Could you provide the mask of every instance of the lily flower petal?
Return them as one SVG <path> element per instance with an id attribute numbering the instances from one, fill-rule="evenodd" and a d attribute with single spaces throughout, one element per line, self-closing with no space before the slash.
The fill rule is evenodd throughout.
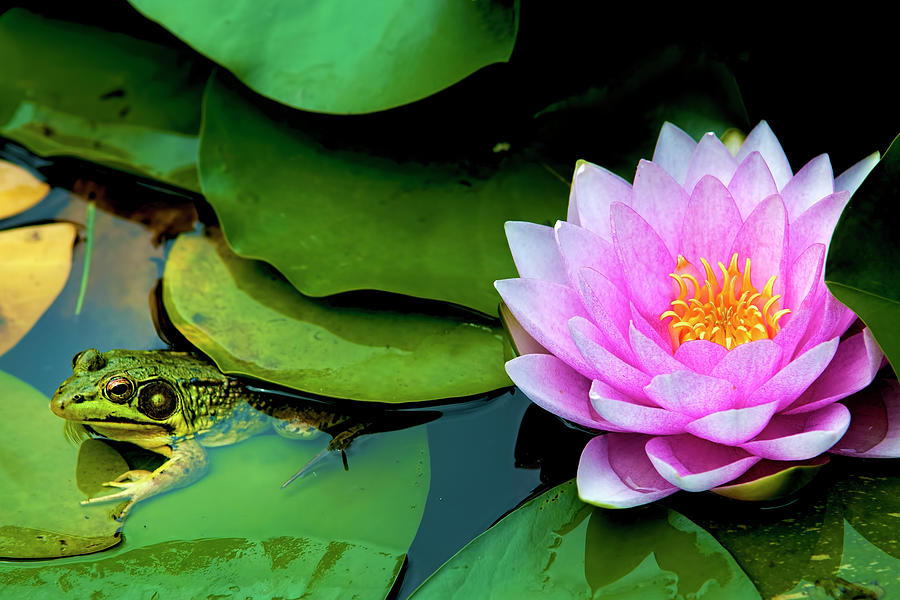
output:
<path id="1" fill-rule="evenodd" d="M 739 448 L 718 444 L 686 434 L 655 437 L 647 442 L 645 449 L 653 465 L 662 477 L 672 484 L 688 491 L 705 491 L 733 480 L 744 473 L 761 459 Z"/>
<path id="2" fill-rule="evenodd" d="M 756 438 L 739 446 L 759 457 L 775 460 L 804 460 L 820 455 L 828 450 L 838 442 L 847 430 L 850 423 L 850 411 L 841 403 L 835 403 L 812 412 L 795 415 L 776 415 L 767 426 Z"/>
<path id="3" fill-rule="evenodd" d="M 608 434 L 596 437 L 589 441 L 582 454 L 578 467 L 577 484 L 580 497 L 583 501 L 603 507 L 614 508 L 628 508 L 649 503 L 677 492 L 679 488 L 670 484 L 658 475 L 642 447 L 646 440 L 644 436 L 624 434 Z M 637 484 L 627 485 L 610 465 L 609 448 L 609 440 L 627 438 L 616 453 L 621 463 L 619 470 L 642 483 L 642 490 Z"/>
<path id="4" fill-rule="evenodd" d="M 507 373 L 514 379 L 521 390 L 534 402 L 546 410 L 584 427 L 600 430 L 616 430 L 615 426 L 599 417 L 592 409 L 588 398 L 590 382 L 555 356 L 546 354 L 529 354 L 513 359 L 506 364 Z"/>

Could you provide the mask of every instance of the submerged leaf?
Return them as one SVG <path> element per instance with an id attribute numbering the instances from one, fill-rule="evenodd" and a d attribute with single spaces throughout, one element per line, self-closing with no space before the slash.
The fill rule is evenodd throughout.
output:
<path id="1" fill-rule="evenodd" d="M 62 422 L 48 410 L 49 399 L 27 384 L 10 375 L 0 372 L 0 403 L 4 416 L 0 423 L 0 487 L 3 491 L 3 509 L 0 513 L 0 558 L 47 558 L 95 552 L 119 543 L 119 523 L 110 518 L 108 506 L 82 506 L 78 503 L 85 498 L 75 484 L 75 457 L 77 449 L 64 438 Z"/>
<path id="2" fill-rule="evenodd" d="M 38 203 L 49 191 L 49 185 L 35 178 L 32 174 L 22 167 L 6 161 L 0 160 L 0 220 L 24 211 Z"/>
<path id="3" fill-rule="evenodd" d="M 516 273 L 504 236 L 503 223 L 508 220 L 551 222 L 565 213 L 567 187 L 537 163 L 522 162 L 520 158 L 505 159 L 487 179 L 469 177 L 456 166 L 398 162 L 362 151 L 336 149 L 306 132 L 292 130 L 234 91 L 217 76 L 207 89 L 200 155 L 200 169 L 204 194 L 213 206 L 231 247 L 242 256 L 265 260 L 277 268 L 299 291 L 314 297 L 354 290 L 373 289 L 454 302 L 495 316 L 499 299 L 491 282 Z"/>
<path id="4" fill-rule="evenodd" d="M 21 143 L 41 156 L 64 155 L 74 156 L 192 189 L 197 189 L 196 156 L 203 77 L 193 72 L 194 64 L 177 51 L 129 36 L 97 28 L 42 18 L 21 9 L 12 9 L 0 16 L 0 56 L 5 57 L 0 70 L 0 133 Z"/>
<path id="5" fill-rule="evenodd" d="M 473 2 L 419 2 L 407 0 L 385 0 L 347 4 L 328 1 L 248 0 L 223 3 L 212 0 L 130 0 L 146 16 L 157 21 L 205 55 L 222 64 L 258 93 L 293 107 L 312 111 L 344 114 L 363 113 L 387 109 L 423 98 L 452 84 L 487 65 L 508 60 L 516 37 L 518 3 L 484 0 Z"/>
<path id="6" fill-rule="evenodd" d="M 760 599 L 759 594 L 731 557 L 709 534 L 680 514 L 656 508 L 625 512 L 609 511 L 585 505 L 579 499 L 574 482 L 569 482 L 550 490 L 520 507 L 460 551 L 424 583 L 412 596 L 415 600 L 490 597 L 590 598 L 645 599 L 685 597 L 700 599 Z"/>
<path id="7" fill-rule="evenodd" d="M 420 303 L 396 295 L 366 296 L 362 301 L 350 299 L 313 299 L 303 296 L 266 265 L 234 256 L 220 236 L 206 237 L 197 234 L 180 236 L 171 250 L 164 275 L 163 298 L 171 321 L 185 337 L 213 359 L 223 372 L 253 377 L 300 390 L 332 397 L 392 403 L 412 402 L 473 395 L 509 385 L 504 369 L 504 339 L 500 326 L 462 311 Z M 377 300 L 386 308 L 375 308 L 371 301 Z"/>
<path id="8" fill-rule="evenodd" d="M 76 233 L 75 226 L 69 223 L 54 223 L 42 225 L 18 228 L 0 232 L 0 354 L 4 353 L 15 345 L 34 325 L 61 292 L 67 280 L 71 266 L 73 244 Z"/>

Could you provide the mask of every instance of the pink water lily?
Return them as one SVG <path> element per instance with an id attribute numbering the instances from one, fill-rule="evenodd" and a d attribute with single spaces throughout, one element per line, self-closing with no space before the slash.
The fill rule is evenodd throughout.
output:
<path id="1" fill-rule="evenodd" d="M 879 160 L 871 155 L 835 179 L 827 154 L 814 158 L 795 174 L 771 128 L 763 121 L 748 136 L 735 155 L 712 133 L 698 142 L 672 124 L 663 125 L 652 161 L 640 161 L 632 184 L 600 167 L 580 161 L 574 174 L 567 219 L 553 227 L 510 221 L 505 228 L 520 278 L 497 281 L 496 287 L 523 332 L 512 332 L 522 355 L 506 363 L 512 381 L 538 405 L 581 426 L 604 433 L 591 439 L 581 455 L 577 479 L 581 499 L 600 506 L 629 507 L 647 503 L 679 491 L 721 490 L 795 466 L 820 464 L 823 452 L 871 456 L 900 456 L 900 405 L 894 384 L 872 402 L 839 402 L 871 384 L 884 358 L 870 331 L 855 323 L 856 315 L 831 296 L 824 283 L 824 263 L 832 232 L 848 199 Z"/>

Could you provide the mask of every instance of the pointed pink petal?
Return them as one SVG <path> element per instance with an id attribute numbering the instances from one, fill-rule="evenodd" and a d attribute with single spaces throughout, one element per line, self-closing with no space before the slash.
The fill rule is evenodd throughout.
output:
<path id="1" fill-rule="evenodd" d="M 839 454 L 871 458 L 900 458 L 900 384 L 894 379 L 878 379 L 870 386 L 853 396 L 842 401 L 851 412 L 851 422 L 847 432 L 830 451 Z"/>
<path id="2" fill-rule="evenodd" d="M 622 285 L 621 269 L 615 251 L 611 242 L 584 228 L 560 221 L 556 225 L 554 229 L 558 250 L 564 265 L 564 271 L 567 275 L 565 283 L 578 290 L 580 268 L 589 267 L 599 272 L 616 285 Z"/>
<path id="3" fill-rule="evenodd" d="M 583 268 L 579 275 L 579 290 L 584 303 L 595 325 L 601 332 L 606 341 L 603 345 L 623 360 L 630 363 L 634 362 L 633 353 L 625 336 L 630 318 L 630 306 L 627 299 L 621 289 L 616 286 L 600 273 L 590 268 Z"/>
<path id="4" fill-rule="evenodd" d="M 789 273 L 788 281 L 786 286 L 784 300 L 781 306 L 788 307 L 800 307 L 811 293 L 816 293 L 823 284 L 822 273 L 824 268 L 825 254 L 825 245 L 818 243 L 807 247 L 792 263 Z M 811 306 L 813 302 L 809 301 L 806 306 Z"/>
<path id="5" fill-rule="evenodd" d="M 736 400 L 736 390 L 730 382 L 685 370 L 656 376 L 644 389 L 648 397 L 661 407 L 671 411 L 678 412 L 695 418 L 699 418 L 714 412 L 734 408 Z"/>
<path id="6" fill-rule="evenodd" d="M 818 330 L 810 337 L 809 342 L 818 343 L 822 340 L 837 336 L 843 335 L 847 330 L 857 319 L 855 313 L 844 305 L 828 292 L 825 296 L 825 304 L 822 319 Z"/>
<path id="7" fill-rule="evenodd" d="M 847 191 L 852 195 L 879 161 L 880 157 L 880 152 L 875 152 L 860 161 L 848 169 L 835 179 L 834 185 L 836 191 Z"/>
<path id="8" fill-rule="evenodd" d="M 739 264 L 742 269 L 746 258 L 751 258 L 751 280 L 756 290 L 762 290 L 771 275 L 777 276 L 775 287 L 776 293 L 782 293 L 778 290 L 783 288 L 786 269 L 786 250 L 788 229 L 785 208 L 779 196 L 771 196 L 759 204 L 744 223 L 737 235 L 728 256 L 736 252 L 739 257 Z"/>
<path id="9" fill-rule="evenodd" d="M 680 184 L 684 183 L 690 161 L 697 144 L 692 137 L 676 126 L 666 121 L 662 127 L 654 152 L 652 162 L 658 164 Z"/>
<path id="10" fill-rule="evenodd" d="M 641 314 L 633 303 L 630 303 L 631 322 L 638 331 L 661 348 L 667 352 L 671 352 L 671 338 L 668 332 L 667 324 L 658 318 L 649 321 Z"/>
<path id="11" fill-rule="evenodd" d="M 563 262 L 558 249 L 553 229 L 549 227 L 527 222 L 509 221 L 504 225 L 511 252 L 520 277 L 546 280 L 562 284 L 567 283 L 566 273 Z"/>
<path id="12" fill-rule="evenodd" d="M 807 334 L 812 320 L 815 315 L 814 306 L 807 304 L 798 308 L 791 308 L 793 312 L 783 317 L 779 322 L 781 329 L 773 339 L 782 349 L 782 361 L 784 366 L 798 354 L 797 347 L 800 342 Z"/>
<path id="13" fill-rule="evenodd" d="M 590 439 L 582 454 L 577 471 L 577 482 L 579 497 L 585 502 L 606 508 L 627 508 L 649 503 L 678 491 L 677 487 L 672 486 L 658 475 L 642 447 L 646 440 L 645 436 L 622 434 L 607 434 Z M 618 466 L 620 471 L 627 473 L 626 480 L 633 484 L 628 486 L 610 465 L 609 439 L 614 438 L 628 438 L 622 445 L 624 451 L 616 452 Z"/>
<path id="14" fill-rule="evenodd" d="M 595 411 L 604 419 L 616 426 L 618 430 L 638 433 L 653 434 L 672 434 L 683 433 L 687 424 L 691 421 L 691 417 L 664 409 L 635 403 L 625 395 L 599 380 L 594 380 L 590 390 L 590 401 Z"/>
<path id="15" fill-rule="evenodd" d="M 711 176 L 705 176 L 699 180 L 692 193 L 682 227 L 682 247 L 680 253 L 694 265 L 700 265 L 700 257 L 705 258 L 713 264 L 719 261 L 728 261 L 727 254 L 742 223 L 740 212 L 726 187 L 717 179 Z"/>
<path id="16" fill-rule="evenodd" d="M 563 418 L 582 426 L 594 429 L 608 429 L 610 425 L 593 412 L 589 399 L 590 381 L 554 356 L 545 354 L 531 354 L 514 358 L 506 363 L 506 370 L 510 377 L 526 396 L 539 406 Z"/>
<path id="17" fill-rule="evenodd" d="M 790 222 L 790 251 L 792 259 L 804 251 L 806 247 L 816 243 L 822 243 L 827 247 L 830 243 L 833 232 L 840 216 L 850 197 L 849 192 L 841 191 L 825 197 Z"/>
<path id="18" fill-rule="evenodd" d="M 522 328 L 541 345 L 584 375 L 592 379 L 596 376 L 595 370 L 583 357 L 572 340 L 568 326 L 568 320 L 574 316 L 586 317 L 587 313 L 577 293 L 569 287 L 537 279 L 518 279 L 495 280 L 495 287 Z"/>
<path id="19" fill-rule="evenodd" d="M 738 448 L 716 444 L 687 434 L 674 436 L 656 437 L 647 442 L 645 449 L 653 465 L 663 478 L 682 489 L 689 491 L 704 491 L 729 482 L 743 474 L 760 459 Z"/>
<path id="20" fill-rule="evenodd" d="M 767 425 L 777 409 L 777 402 L 770 402 L 765 404 L 737 409 L 733 409 L 712 413 L 706 416 L 688 423 L 685 427 L 686 432 L 709 441 L 730 446 L 746 442 L 761 432 Z"/>
<path id="21" fill-rule="evenodd" d="M 826 153 L 813 159 L 802 168 L 784 187 L 782 191 L 782 196 L 789 215 L 792 221 L 814 204 L 834 193 L 834 180 L 830 159 Z"/>
<path id="22" fill-rule="evenodd" d="M 757 151 L 762 155 L 772 175 L 778 189 L 783 189 L 792 176 L 792 170 L 781 146 L 771 129 L 765 121 L 761 121 L 751 132 L 745 140 L 736 158 L 739 164 L 751 153 Z"/>
<path id="23" fill-rule="evenodd" d="M 737 400 L 739 404 L 761 385 L 772 377 L 781 362 L 781 351 L 779 346 L 769 339 L 748 342 L 734 347 L 711 371 L 710 376 L 728 381 L 734 386 Z"/>
<path id="24" fill-rule="evenodd" d="M 622 265 L 624 278 L 632 300 L 642 314 L 656 318 L 666 310 L 672 297 L 675 284 L 668 274 L 673 272 L 676 262 L 661 239 L 648 223 L 629 207 L 620 203 L 612 204 L 611 210 L 613 225 L 613 242 Z"/>
<path id="25" fill-rule="evenodd" d="M 500 316 L 511 339 L 515 352 L 520 355 L 531 354 L 551 354 L 548 350 L 542 346 L 529 334 L 522 327 L 518 322 L 505 303 L 501 301 L 499 306 L 500 312 Z"/>
<path id="26" fill-rule="evenodd" d="M 743 159 L 728 186 L 729 191 L 734 199 L 743 221 L 747 218 L 761 201 L 770 196 L 778 193 L 778 189 L 765 161 L 759 152 L 752 152 Z"/>
<path id="27" fill-rule="evenodd" d="M 635 356 L 636 365 L 647 374 L 657 374 L 670 373 L 684 369 L 684 365 L 674 358 L 671 351 L 662 349 L 659 345 L 636 328 L 633 321 L 629 327 L 629 342 Z"/>
<path id="28" fill-rule="evenodd" d="M 579 161 L 574 174 L 570 196 L 570 207 L 576 206 L 580 225 L 606 239 L 610 239 L 610 205 L 615 202 L 620 202 L 627 205 L 631 204 L 632 189 L 630 184 L 618 176 L 603 168 L 585 161 Z"/>
<path id="29" fill-rule="evenodd" d="M 580 317 L 573 317 L 568 324 L 571 331 L 571 337 L 583 357 L 591 365 L 591 369 L 595 374 L 591 379 L 599 379 L 618 389 L 627 395 L 634 398 L 641 398 L 645 396 L 643 389 L 649 382 L 650 378 L 642 372 L 631 365 L 623 361 L 605 347 L 605 341 L 602 334 L 592 322 Z"/>
<path id="30" fill-rule="evenodd" d="M 818 410 L 800 415 L 775 415 L 767 427 L 752 441 L 742 444 L 741 447 L 757 456 L 774 460 L 805 460 L 822 454 L 837 443 L 846 431 L 850 423 L 850 413 L 845 406 L 839 403 L 834 403 Z"/>
<path id="31" fill-rule="evenodd" d="M 707 340 L 692 340 L 682 343 L 677 349 L 674 355 L 675 359 L 691 369 L 693 371 L 704 375 L 709 374 L 712 369 L 724 358 L 728 351 L 721 345 Z"/>
<path id="32" fill-rule="evenodd" d="M 822 343 L 806 352 L 789 363 L 748 397 L 745 402 L 745 406 L 753 406 L 774 401 L 778 403 L 778 411 L 782 410 L 788 406 L 802 394 L 816 378 L 818 378 L 831 361 L 838 347 L 839 340 L 836 338 Z"/>
<path id="33" fill-rule="evenodd" d="M 724 185 L 730 182 L 738 166 L 737 162 L 723 143 L 712 133 L 707 133 L 700 140 L 691 159 L 684 182 L 684 189 L 691 193 L 699 180 L 703 177 L 708 175 L 717 179 Z"/>
<path id="34" fill-rule="evenodd" d="M 873 380 L 882 363 L 883 354 L 867 327 L 862 332 L 842 341 L 829 365 L 822 374 L 787 410 L 786 414 L 804 413 L 832 403 L 864 388 Z"/>
<path id="35" fill-rule="evenodd" d="M 640 217 L 646 221 L 665 243 L 668 250 L 673 256 L 679 252 L 681 227 L 689 199 L 683 187 L 661 167 L 653 162 L 642 160 L 637 167 L 633 189 L 632 207 Z"/>

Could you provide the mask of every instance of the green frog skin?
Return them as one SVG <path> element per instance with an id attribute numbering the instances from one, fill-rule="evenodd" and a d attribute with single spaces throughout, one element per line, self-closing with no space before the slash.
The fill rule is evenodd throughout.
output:
<path id="1" fill-rule="evenodd" d="M 166 457 L 165 462 L 154 471 L 130 470 L 103 485 L 118 488 L 118 492 L 85 500 L 83 504 L 118 501 L 128 501 L 116 516 L 123 519 L 135 503 L 169 490 L 188 485 L 203 476 L 209 463 L 204 447 L 221 446 L 239 442 L 273 427 L 287 437 L 307 437 L 321 430 L 334 436 L 325 450 L 285 484 L 302 474 L 317 460 L 329 451 L 342 451 L 367 427 L 316 402 L 284 399 L 251 390 L 239 380 L 224 375 L 208 361 L 183 352 L 157 350 L 147 351 L 113 350 L 102 353 L 90 348 L 73 357 L 73 375 L 61 384 L 51 400 L 50 407 L 55 414 L 105 438 L 132 443 Z"/>

